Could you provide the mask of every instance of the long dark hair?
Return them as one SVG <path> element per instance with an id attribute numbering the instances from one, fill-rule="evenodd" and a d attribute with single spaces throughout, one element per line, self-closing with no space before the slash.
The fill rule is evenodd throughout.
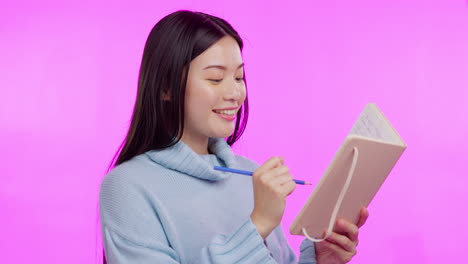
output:
<path id="1" fill-rule="evenodd" d="M 128 133 L 111 162 L 109 169 L 150 150 L 164 149 L 175 144 L 180 140 L 184 127 L 184 103 L 187 78 L 191 61 L 224 36 L 232 36 L 237 42 L 242 52 L 243 42 L 239 35 L 228 22 L 220 18 L 205 13 L 180 10 L 166 16 L 155 25 L 148 36 L 144 50 L 139 75 L 137 96 Z M 248 96 L 245 100 L 238 113 L 234 133 L 225 140 L 231 146 L 240 138 L 244 131 L 248 120 Z M 104 253 L 103 255 L 103 263 L 107 263 Z M 166 96 L 170 96 L 170 100 L 165 100 Z"/>
<path id="2" fill-rule="evenodd" d="M 224 36 L 232 36 L 237 42 L 242 52 L 243 42 L 239 35 L 228 22 L 220 18 L 200 12 L 182 10 L 170 14 L 159 21 L 152 29 L 146 42 L 139 74 L 138 90 L 130 126 L 127 134 L 110 165 L 116 166 L 138 155 L 150 150 L 162 149 L 172 146 L 180 140 L 184 126 L 184 106 L 186 82 L 191 61 Z M 229 145 L 234 144 L 241 136 L 246 126 L 248 118 L 248 99 L 247 96 L 238 113 L 234 133 L 226 139 Z M 164 100 L 164 95 L 170 95 L 170 100 Z"/>

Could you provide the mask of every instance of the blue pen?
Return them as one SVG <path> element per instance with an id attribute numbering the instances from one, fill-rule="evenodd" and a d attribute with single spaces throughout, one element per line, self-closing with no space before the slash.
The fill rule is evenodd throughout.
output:
<path id="1" fill-rule="evenodd" d="M 252 176 L 253 174 L 253 172 L 241 170 L 229 168 L 217 166 L 214 166 L 215 171 L 216 170 L 233 173 L 245 175 Z M 297 183 L 295 184 L 306 185 L 310 185 L 312 184 L 301 180 L 295 180 L 295 179 L 293 180 Z"/>

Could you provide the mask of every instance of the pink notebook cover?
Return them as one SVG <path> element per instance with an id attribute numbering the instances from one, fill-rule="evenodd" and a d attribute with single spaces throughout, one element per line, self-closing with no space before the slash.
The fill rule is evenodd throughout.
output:
<path id="1" fill-rule="evenodd" d="M 402 141 L 400 137 L 374 103 L 367 105 L 356 122 L 351 132 L 346 138 L 326 171 L 304 206 L 290 227 L 290 233 L 296 235 L 304 235 L 301 228 L 305 228 L 309 236 L 321 238 L 328 226 L 334 208 L 351 166 L 354 153 L 353 148 L 357 148 L 359 153 L 353 177 L 338 212 L 337 219 L 344 218 L 356 223 L 359 218 L 359 211 L 362 206 L 368 206 L 406 148 L 406 144 Z"/>

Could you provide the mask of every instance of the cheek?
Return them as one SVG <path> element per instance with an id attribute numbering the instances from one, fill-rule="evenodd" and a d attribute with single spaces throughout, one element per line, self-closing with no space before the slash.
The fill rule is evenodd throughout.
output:
<path id="1" fill-rule="evenodd" d="M 214 90 L 210 87 L 206 85 L 199 84 L 187 87 L 185 99 L 185 103 L 186 107 L 185 111 L 186 115 L 204 115 L 212 110 L 213 107 L 215 107 L 218 100 L 218 96 Z"/>
<path id="2" fill-rule="evenodd" d="M 245 85 L 241 91 L 241 104 L 243 103 L 247 95 Z"/>

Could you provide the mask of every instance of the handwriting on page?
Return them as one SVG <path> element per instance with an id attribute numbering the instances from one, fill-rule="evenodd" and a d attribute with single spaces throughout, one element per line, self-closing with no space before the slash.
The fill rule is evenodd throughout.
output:
<path id="1" fill-rule="evenodd" d="M 372 138 L 388 142 L 395 143 L 399 143 L 400 141 L 398 136 L 392 128 L 385 119 L 378 109 L 373 105 L 368 105 L 361 114 L 359 118 L 354 125 L 350 133 L 355 135 Z"/>

